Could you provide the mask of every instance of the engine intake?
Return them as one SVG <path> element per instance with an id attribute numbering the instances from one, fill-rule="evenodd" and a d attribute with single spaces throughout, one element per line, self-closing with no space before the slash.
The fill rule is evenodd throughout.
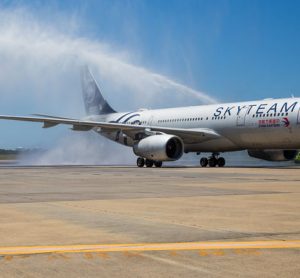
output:
<path id="1" fill-rule="evenodd" d="M 298 151 L 296 150 L 248 150 L 248 152 L 249 156 L 265 160 L 270 161 L 289 161 L 295 159 L 296 155 L 297 157 Z"/>
<path id="2" fill-rule="evenodd" d="M 178 160 L 182 156 L 184 147 L 182 141 L 179 137 L 171 135 L 163 134 L 161 135 L 153 135 L 145 138 L 141 140 L 133 146 L 133 150 L 136 155 L 149 159 L 153 160 L 162 161 L 171 161 Z"/>

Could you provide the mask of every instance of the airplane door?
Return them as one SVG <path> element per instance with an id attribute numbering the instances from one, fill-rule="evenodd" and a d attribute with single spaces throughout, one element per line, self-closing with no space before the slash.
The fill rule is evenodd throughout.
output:
<path id="1" fill-rule="evenodd" d="M 297 124 L 300 125 L 300 107 L 298 112 L 297 119 Z"/>
<path id="2" fill-rule="evenodd" d="M 249 109 L 249 107 L 248 106 L 244 106 L 240 111 L 238 115 L 237 116 L 237 126 L 245 126 L 247 113 Z"/>

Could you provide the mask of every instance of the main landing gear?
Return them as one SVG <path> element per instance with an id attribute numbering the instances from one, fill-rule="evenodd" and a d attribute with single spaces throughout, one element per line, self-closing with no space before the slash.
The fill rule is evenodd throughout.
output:
<path id="1" fill-rule="evenodd" d="M 163 163 L 161 162 L 163 161 L 154 161 L 149 159 L 145 159 L 141 157 L 138 157 L 137 160 L 137 166 L 141 168 L 145 166 L 148 168 L 150 168 L 154 166 L 157 168 L 161 168 Z"/>
<path id="2" fill-rule="evenodd" d="M 213 167 L 217 167 L 215 166 L 224 167 L 225 165 L 225 159 L 223 157 L 219 157 L 219 153 L 214 153 L 208 158 L 204 157 L 200 159 L 200 163 L 201 167 L 208 167 L 206 166 Z"/>

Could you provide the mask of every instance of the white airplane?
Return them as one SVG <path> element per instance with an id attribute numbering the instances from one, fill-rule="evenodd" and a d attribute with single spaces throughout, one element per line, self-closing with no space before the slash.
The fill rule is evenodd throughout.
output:
<path id="1" fill-rule="evenodd" d="M 225 159 L 219 156 L 221 152 L 227 152 L 243 150 L 248 150 L 249 155 L 256 158 L 272 161 L 285 161 L 294 159 L 300 148 L 300 98 L 276 99 L 269 99 L 237 103 L 231 103 L 153 110 L 141 109 L 133 112 L 119 113 L 114 110 L 103 97 L 95 80 L 87 67 L 82 70 L 82 84 L 86 111 L 88 116 L 83 119 L 73 119 L 36 114 L 30 117 L 1 115 L 0 119 L 36 122 L 42 122 L 45 129 L 61 124 L 71 125 L 73 130 L 80 131 L 87 131 L 92 130 L 116 142 L 132 148 L 137 157 L 137 167 L 161 167 L 163 161 L 174 161 L 180 159 L 184 152 L 204 153 L 212 153 L 209 158 L 201 157 L 200 166 L 221 167 L 225 166 Z"/>

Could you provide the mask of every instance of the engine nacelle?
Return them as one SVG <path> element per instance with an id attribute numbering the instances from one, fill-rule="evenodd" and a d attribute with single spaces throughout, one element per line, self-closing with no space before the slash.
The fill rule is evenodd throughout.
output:
<path id="1" fill-rule="evenodd" d="M 133 146 L 133 150 L 136 155 L 149 159 L 153 160 L 162 161 L 172 161 L 177 160 L 183 155 L 184 146 L 182 141 L 179 137 L 171 135 L 163 134 L 161 135 L 153 135 L 145 138 L 141 140 Z"/>
<path id="2" fill-rule="evenodd" d="M 265 160 L 270 161 L 287 161 L 295 159 L 298 153 L 298 150 L 248 150 L 248 152 L 249 156 Z"/>

